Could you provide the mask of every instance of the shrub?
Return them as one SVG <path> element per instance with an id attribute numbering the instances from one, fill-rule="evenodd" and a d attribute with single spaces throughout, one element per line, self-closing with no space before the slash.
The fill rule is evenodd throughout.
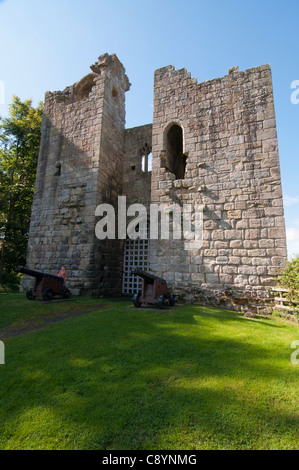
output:
<path id="1" fill-rule="evenodd" d="M 299 302 L 299 254 L 296 258 L 288 262 L 283 275 L 278 277 L 277 280 L 280 286 L 289 290 L 290 291 L 286 296 L 290 301 Z"/>
<path id="2" fill-rule="evenodd" d="M 5 290 L 8 288 L 12 290 L 18 290 L 18 288 L 21 278 L 20 274 L 13 273 L 4 271 L 3 273 L 2 280 L 0 284 L 0 286 L 3 288 L 0 290 Z"/>

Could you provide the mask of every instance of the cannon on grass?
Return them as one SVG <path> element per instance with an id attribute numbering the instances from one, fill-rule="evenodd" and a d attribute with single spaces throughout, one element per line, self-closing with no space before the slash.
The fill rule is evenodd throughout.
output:
<path id="1" fill-rule="evenodd" d="M 156 305 L 160 308 L 164 308 L 166 306 L 170 306 L 174 305 L 175 301 L 174 295 L 170 291 L 165 280 L 150 273 L 143 271 L 138 268 L 132 268 L 131 273 L 138 276 L 142 278 L 142 292 L 134 295 L 132 299 L 135 307 L 140 307 L 142 303 L 152 304 Z"/>
<path id="2" fill-rule="evenodd" d="M 57 275 L 53 275 L 32 270 L 24 268 L 19 266 L 16 271 L 30 276 L 35 278 L 34 287 L 26 291 L 26 295 L 29 300 L 33 300 L 37 297 L 41 295 L 44 300 L 49 301 L 53 299 L 55 295 L 60 295 L 66 299 L 70 297 L 70 292 L 65 285 L 64 278 Z"/>

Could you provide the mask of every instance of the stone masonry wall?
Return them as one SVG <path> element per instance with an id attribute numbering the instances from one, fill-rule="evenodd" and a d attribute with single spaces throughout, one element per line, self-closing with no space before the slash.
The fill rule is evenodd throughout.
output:
<path id="1" fill-rule="evenodd" d="M 228 76 L 198 84 L 185 69 L 175 70 L 172 65 L 155 71 L 154 96 L 153 144 L 152 202 L 203 204 L 204 208 L 203 245 L 199 251 L 185 251 L 183 240 L 169 240 L 151 241 L 151 269 L 166 278 L 177 294 L 188 300 L 211 301 L 224 306 L 261 311 L 268 310 L 261 302 L 270 295 L 268 287 L 275 283 L 274 277 L 280 273 L 285 264 L 287 253 L 276 127 L 270 65 L 265 65 L 240 72 L 237 67 L 230 69 Z M 185 179 L 176 179 L 175 175 L 166 168 L 165 159 L 167 133 L 173 124 L 181 126 L 183 133 L 183 151 L 187 159 Z"/>
<path id="2" fill-rule="evenodd" d="M 116 56 L 105 54 L 92 67 L 92 72 L 77 83 L 62 92 L 46 93 L 42 129 L 42 134 L 31 220 L 27 258 L 27 267 L 56 275 L 62 265 L 66 267 L 67 285 L 75 295 L 80 292 L 119 292 L 121 273 L 118 259 L 115 267 L 115 259 L 119 254 L 119 244 L 117 240 L 112 248 L 115 253 L 115 258 L 111 258 L 111 248 L 106 242 L 100 243 L 95 236 L 95 209 L 98 204 L 108 201 L 114 203 L 117 195 L 122 189 L 122 160 L 124 144 L 125 104 L 125 93 L 130 87 L 124 68 Z M 32 280 L 23 280 L 23 287 L 27 289 Z"/>
<path id="3" fill-rule="evenodd" d="M 145 149 L 151 153 L 152 148 L 152 126 L 151 124 L 125 130 L 125 147 L 123 167 L 123 193 L 127 198 L 127 206 L 136 203 L 143 203 L 148 210 L 151 199 L 151 172 L 142 171 L 142 156 Z"/>
<path id="4" fill-rule="evenodd" d="M 185 69 L 176 70 L 171 66 L 156 70 L 154 81 L 154 123 L 125 130 L 125 94 L 130 85 L 123 66 L 115 55 L 103 54 L 91 68 L 92 72 L 78 82 L 61 92 L 46 93 L 42 129 L 42 134 L 30 228 L 27 261 L 27 268 L 56 274 L 63 264 L 66 268 L 67 286 L 73 294 L 120 295 L 124 240 L 112 240 L 98 240 L 94 234 L 98 219 L 94 211 L 99 204 L 108 203 L 116 209 L 119 195 L 127 196 L 127 206 L 136 203 L 144 204 L 148 211 L 150 203 L 203 205 L 203 244 L 200 250 L 185 249 L 185 240 L 150 240 L 150 267 L 153 272 L 164 277 L 180 298 L 190 302 L 211 303 L 229 308 L 267 312 L 267 302 L 271 300 L 269 287 L 275 284 L 275 276 L 281 273 L 286 261 L 286 239 L 270 65 L 265 65 L 240 72 L 237 67 L 231 68 L 227 76 L 198 84 Z M 141 158 L 152 150 L 152 171 L 142 171 Z M 32 279 L 26 278 L 22 283 L 24 290 L 32 285 Z"/>

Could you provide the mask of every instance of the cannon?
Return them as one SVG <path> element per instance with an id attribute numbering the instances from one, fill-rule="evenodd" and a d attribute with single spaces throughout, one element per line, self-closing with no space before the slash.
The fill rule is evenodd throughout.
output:
<path id="1" fill-rule="evenodd" d="M 143 271 L 138 268 L 132 268 L 131 273 L 138 276 L 142 278 L 142 292 L 134 295 L 132 300 L 135 307 L 140 307 L 142 303 L 152 304 L 156 304 L 159 308 L 163 308 L 166 306 L 170 306 L 174 305 L 175 301 L 174 295 L 170 291 L 165 280 L 150 273 Z"/>
<path id="2" fill-rule="evenodd" d="M 53 275 L 32 270 L 18 266 L 16 269 L 16 272 L 22 273 L 30 276 L 35 278 L 35 283 L 33 288 L 29 289 L 26 293 L 26 297 L 30 300 L 34 300 L 38 296 L 42 296 L 43 300 L 49 301 L 53 299 L 55 295 L 60 295 L 66 299 L 70 297 L 70 291 L 66 288 L 63 277 L 57 275 Z"/>

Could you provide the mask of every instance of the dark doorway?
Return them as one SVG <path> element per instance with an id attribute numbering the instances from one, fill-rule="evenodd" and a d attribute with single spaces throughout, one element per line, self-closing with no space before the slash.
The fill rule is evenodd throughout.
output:
<path id="1" fill-rule="evenodd" d="M 177 124 L 173 124 L 169 130 L 166 135 L 166 158 L 167 166 L 169 171 L 175 174 L 176 179 L 184 179 L 185 175 L 186 163 L 187 156 L 183 154 L 183 132 L 181 127 Z"/>

